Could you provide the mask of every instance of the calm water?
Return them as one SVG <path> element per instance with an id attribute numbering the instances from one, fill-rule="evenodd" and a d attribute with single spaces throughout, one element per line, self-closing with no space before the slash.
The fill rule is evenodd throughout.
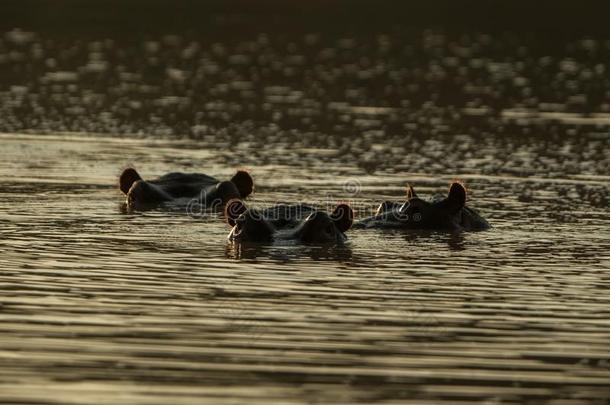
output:
<path id="1" fill-rule="evenodd" d="M 459 402 L 606 403 L 610 396 L 610 175 L 609 105 L 607 99 L 609 42 L 578 39 L 547 50 L 530 37 L 447 37 L 431 31 L 417 34 L 383 34 L 370 39 L 317 35 L 208 42 L 176 36 L 130 40 L 49 38 L 13 30 L 0 41 L 1 98 L 0 175 L 0 403 L 137 403 L 240 403 Z M 191 218 L 180 206 L 124 215 L 116 180 L 122 168 L 133 163 L 146 179 L 171 171 L 199 171 L 226 179 L 240 166 L 250 170 L 257 184 L 251 205 L 299 201 L 324 206 L 349 200 L 363 218 L 383 199 L 402 199 L 406 181 L 425 197 L 445 192 L 452 178 L 464 180 L 471 191 L 469 203 L 493 224 L 491 231 L 461 234 L 350 230 L 346 246 L 236 245 L 227 242 L 228 227 L 216 213 Z"/>

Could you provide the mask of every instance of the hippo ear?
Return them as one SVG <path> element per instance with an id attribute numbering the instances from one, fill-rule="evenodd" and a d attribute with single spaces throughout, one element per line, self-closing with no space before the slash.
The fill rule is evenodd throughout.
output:
<path id="1" fill-rule="evenodd" d="M 460 210 L 465 206 L 466 198 L 466 190 L 462 184 L 458 182 L 455 182 L 451 184 L 448 196 L 446 201 L 448 202 L 449 208 L 451 211 L 456 212 Z"/>
<path id="2" fill-rule="evenodd" d="M 119 187 L 121 191 L 125 194 L 127 194 L 134 183 L 139 180 L 142 180 L 141 176 L 137 172 L 134 168 L 126 168 L 121 174 L 119 180 Z"/>
<path id="3" fill-rule="evenodd" d="M 234 183 L 230 181 L 222 181 L 216 185 L 217 197 L 216 202 L 220 202 L 223 204 L 234 199 L 240 199 L 240 194 L 236 187 Z M 220 199 L 220 201 L 217 200 Z"/>
<path id="4" fill-rule="evenodd" d="M 339 204 L 330 216 L 338 230 L 342 232 L 346 232 L 352 226 L 353 220 L 353 210 L 349 205 L 345 204 Z"/>
<path id="5" fill-rule="evenodd" d="M 237 188 L 240 194 L 241 198 L 245 198 L 252 193 L 254 188 L 254 184 L 253 180 L 251 176 L 247 171 L 243 170 L 239 170 L 230 180 Z"/>
<path id="6" fill-rule="evenodd" d="M 227 222 L 231 227 L 235 226 L 237 218 L 242 214 L 247 211 L 247 207 L 245 205 L 241 200 L 237 199 L 233 199 L 228 202 L 225 207 L 225 217 Z"/>
<path id="7" fill-rule="evenodd" d="M 407 201 L 413 198 L 416 198 L 417 196 L 413 188 L 410 184 L 407 184 L 406 188 L 407 190 Z"/>

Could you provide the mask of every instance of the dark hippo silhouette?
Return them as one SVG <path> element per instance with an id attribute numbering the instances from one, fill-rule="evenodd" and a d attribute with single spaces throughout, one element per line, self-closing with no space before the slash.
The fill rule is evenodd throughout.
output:
<path id="1" fill-rule="evenodd" d="M 122 173 L 119 180 L 119 188 L 126 196 L 126 204 L 128 208 L 140 210 L 154 207 L 164 202 L 170 201 L 181 198 L 191 198 L 200 197 L 201 204 L 207 207 L 220 206 L 235 198 L 245 198 L 253 192 L 253 180 L 247 171 L 239 171 L 228 181 L 220 181 L 213 177 L 203 174 L 180 173 L 176 172 L 167 174 L 156 179 L 144 181 L 134 168 L 127 168 Z"/>
<path id="2" fill-rule="evenodd" d="M 437 201 L 429 202 L 418 198 L 413 188 L 409 185 L 407 189 L 407 202 L 399 203 L 388 201 L 381 203 L 375 215 L 357 222 L 353 228 L 385 228 L 447 230 L 465 230 L 469 231 L 484 230 L 490 228 L 490 224 L 474 210 L 465 206 L 466 200 L 466 190 L 460 182 L 453 182 L 450 187 L 447 197 Z"/>
<path id="3" fill-rule="evenodd" d="M 344 233 L 351 227 L 353 220 L 353 211 L 347 204 L 339 204 L 330 215 L 313 207 L 301 204 L 293 205 L 277 205 L 273 207 L 261 210 L 249 208 L 240 200 L 233 200 L 225 206 L 225 217 L 232 229 L 228 238 L 235 241 L 255 241 L 260 242 L 278 240 L 293 240 L 308 243 L 343 243 L 346 239 Z"/>

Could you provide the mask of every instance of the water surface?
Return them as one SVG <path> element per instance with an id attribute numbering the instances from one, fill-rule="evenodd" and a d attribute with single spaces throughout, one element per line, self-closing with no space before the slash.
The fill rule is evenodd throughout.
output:
<path id="1" fill-rule="evenodd" d="M 486 175 L 475 171 L 462 176 L 472 191 L 471 202 L 494 226 L 491 231 L 459 234 L 351 231 L 346 246 L 233 245 L 225 239 L 229 229 L 216 213 L 196 219 L 177 209 L 128 214 L 120 213 L 121 196 L 115 185 L 120 168 L 133 162 L 146 178 L 172 170 L 200 170 L 224 178 L 233 172 L 215 146 L 198 141 L 134 140 L 69 135 L 42 136 L 2 135 L 0 182 L 1 349 L 0 398 L 3 402 L 70 403 L 195 403 L 202 397 L 228 403 L 284 401 L 354 402 L 487 400 L 493 402 L 557 399 L 586 403 L 607 400 L 610 368 L 609 282 L 608 189 L 606 176 L 531 178 Z M 251 170 L 259 186 L 250 204 L 264 206 L 274 201 L 301 201 L 324 205 L 327 199 L 351 201 L 362 216 L 382 198 L 402 198 L 404 182 L 413 181 L 420 194 L 444 193 L 450 177 L 422 175 L 425 168 L 412 165 L 412 171 L 370 176 L 353 165 L 321 170 L 315 161 L 325 159 L 325 152 L 293 150 L 304 162 L 298 171 L 282 162 L 282 150 L 251 149 L 241 144 L 228 149 L 270 161 Z"/>

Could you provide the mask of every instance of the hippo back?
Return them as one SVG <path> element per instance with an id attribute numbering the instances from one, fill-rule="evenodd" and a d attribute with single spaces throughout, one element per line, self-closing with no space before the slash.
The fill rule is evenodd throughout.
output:
<path id="1" fill-rule="evenodd" d="M 199 194 L 204 188 L 218 184 L 219 180 L 213 177 L 204 174 L 172 172 L 150 181 L 149 182 L 160 186 L 169 194 L 174 198 L 183 197 L 193 197 Z"/>
<path id="2" fill-rule="evenodd" d="M 261 215 L 276 228 L 278 229 L 296 226 L 313 212 L 315 212 L 316 208 L 303 204 L 280 204 L 261 211 Z"/>

